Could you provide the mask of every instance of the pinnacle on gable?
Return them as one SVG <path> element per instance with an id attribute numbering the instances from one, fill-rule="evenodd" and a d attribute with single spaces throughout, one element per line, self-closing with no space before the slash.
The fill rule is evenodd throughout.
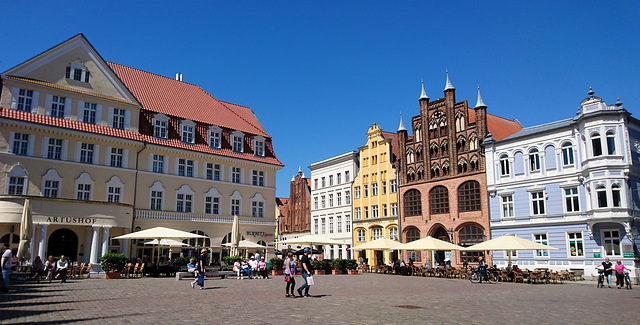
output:
<path id="1" fill-rule="evenodd" d="M 455 90 L 455 87 L 453 86 L 451 82 L 448 74 L 448 70 L 446 70 L 447 79 L 446 81 L 446 85 L 444 91 L 451 90 Z"/>
<path id="2" fill-rule="evenodd" d="M 400 112 L 400 122 L 398 130 L 398 132 L 401 131 L 407 131 L 407 130 L 403 122 L 402 115 Z"/>
<path id="3" fill-rule="evenodd" d="M 480 91 L 480 89 L 478 85 L 478 93 L 477 102 L 475 106 L 475 108 L 479 108 L 483 107 L 485 108 L 487 107 L 483 101 Z"/>
<path id="4" fill-rule="evenodd" d="M 425 90 L 424 86 L 424 82 L 422 81 L 421 80 L 422 86 L 422 90 L 419 100 L 427 99 L 428 100 L 429 98 Z"/>

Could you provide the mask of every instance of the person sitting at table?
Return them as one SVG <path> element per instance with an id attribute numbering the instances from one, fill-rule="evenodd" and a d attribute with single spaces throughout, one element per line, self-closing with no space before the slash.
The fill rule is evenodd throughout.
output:
<path id="1" fill-rule="evenodd" d="M 513 265 L 512 267 L 512 271 L 515 272 L 521 272 L 521 271 L 518 266 L 519 265 Z"/>
<path id="2" fill-rule="evenodd" d="M 402 260 L 400 260 L 399 274 L 402 275 L 407 275 L 407 267 L 404 261 Z"/>
<path id="3" fill-rule="evenodd" d="M 48 279 L 50 283 L 51 282 L 55 275 L 56 265 L 56 263 L 53 256 L 49 256 L 47 262 L 46 260 L 44 268 L 47 275 L 45 279 Z"/>
<path id="4" fill-rule="evenodd" d="M 36 279 L 37 283 L 40 283 L 40 279 L 39 281 L 40 276 L 44 269 L 44 265 L 40 257 L 41 256 L 36 256 L 32 265 L 31 270 L 31 276 L 30 274 L 31 279 Z"/>
<path id="5" fill-rule="evenodd" d="M 233 270 L 235 273 L 236 271 L 236 278 L 239 279 L 243 279 L 242 269 L 239 257 L 234 263 Z"/>
<path id="6" fill-rule="evenodd" d="M 61 257 L 58 261 L 56 265 L 56 278 L 60 278 L 61 279 L 61 283 L 66 283 L 67 273 L 69 265 L 69 264 L 64 255 L 61 255 Z"/>

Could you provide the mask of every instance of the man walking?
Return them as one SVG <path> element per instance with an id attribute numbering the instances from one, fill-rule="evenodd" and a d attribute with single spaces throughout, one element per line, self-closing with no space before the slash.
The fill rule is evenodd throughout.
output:
<path id="1" fill-rule="evenodd" d="M 201 250 L 201 255 L 198 257 L 197 270 L 199 273 L 197 281 L 197 284 L 201 286 L 200 289 L 202 290 L 206 289 L 204 284 L 205 276 L 205 269 L 204 267 L 206 259 L 206 256 L 208 252 L 206 248 Z"/>
<path id="2" fill-rule="evenodd" d="M 11 264 L 12 256 L 12 252 L 8 243 L 5 243 L 3 247 L 3 251 L 1 260 L 0 265 L 2 269 L 3 283 L 2 288 L 0 288 L 0 292 L 8 292 L 10 277 Z"/>
<path id="3" fill-rule="evenodd" d="M 302 271 L 302 276 L 305 281 L 306 282 L 297 289 L 299 296 L 303 296 L 302 291 L 304 288 L 305 292 L 304 297 L 310 297 L 309 292 L 309 288 L 308 279 L 312 274 L 313 269 L 309 257 L 311 250 L 310 248 L 304 248 L 304 254 L 301 259 Z"/>

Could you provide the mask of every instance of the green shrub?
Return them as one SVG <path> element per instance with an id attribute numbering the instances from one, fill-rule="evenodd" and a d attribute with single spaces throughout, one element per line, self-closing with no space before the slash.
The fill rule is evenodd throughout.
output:
<path id="1" fill-rule="evenodd" d="M 354 259 L 347 259 L 345 265 L 347 270 L 356 270 L 358 265 L 357 261 Z"/>
<path id="2" fill-rule="evenodd" d="M 280 258 L 276 257 L 270 259 L 270 262 L 273 270 L 279 271 L 284 270 L 284 260 Z"/>
<path id="3" fill-rule="evenodd" d="M 332 263 L 333 269 L 334 270 L 345 270 L 346 266 L 346 260 L 342 259 L 334 259 Z"/>
<path id="4" fill-rule="evenodd" d="M 234 264 L 236 260 L 241 259 L 241 256 L 237 255 L 235 256 L 228 256 L 222 257 L 223 262 L 228 265 L 232 265 Z"/>
<path id="5" fill-rule="evenodd" d="M 124 268 L 127 262 L 127 259 L 124 254 L 107 253 L 100 258 L 101 266 L 102 270 L 106 272 L 121 272 Z"/>
<path id="6" fill-rule="evenodd" d="M 325 268 L 325 262 L 322 260 L 317 260 L 313 261 L 313 268 L 316 270 L 324 270 Z"/>
<path id="7" fill-rule="evenodd" d="M 178 257 L 173 261 L 174 267 L 178 268 L 178 269 L 188 264 L 191 258 L 189 257 Z M 197 259 L 195 259 L 194 264 L 197 263 Z"/>

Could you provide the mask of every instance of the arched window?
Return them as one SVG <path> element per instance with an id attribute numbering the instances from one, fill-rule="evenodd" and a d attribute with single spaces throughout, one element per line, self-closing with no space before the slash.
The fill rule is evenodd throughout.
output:
<path id="1" fill-rule="evenodd" d="M 417 128 L 414 131 L 414 137 L 415 143 L 421 142 L 421 129 L 419 127 L 415 127 Z"/>
<path id="2" fill-rule="evenodd" d="M 510 167 L 508 157 L 506 154 L 500 157 L 500 168 L 501 176 L 509 176 L 510 174 Z"/>
<path id="3" fill-rule="evenodd" d="M 411 228 L 407 231 L 406 236 L 406 241 L 407 243 L 420 239 L 420 232 L 418 229 L 414 228 Z"/>
<path id="4" fill-rule="evenodd" d="M 440 120 L 440 136 L 446 136 L 447 130 L 447 122 L 445 117 L 443 115 L 442 118 Z"/>
<path id="5" fill-rule="evenodd" d="M 601 142 L 600 135 L 599 133 L 595 133 L 591 135 L 592 146 L 593 154 L 594 157 L 597 157 L 602 155 L 602 146 Z"/>
<path id="6" fill-rule="evenodd" d="M 193 230 L 195 231 L 191 231 L 191 233 L 204 236 L 207 238 L 195 238 L 184 240 L 183 243 L 187 244 L 191 247 L 209 247 L 211 246 L 210 239 L 206 233 L 202 231 L 198 230 Z"/>
<path id="7" fill-rule="evenodd" d="M 476 225 L 471 224 L 465 226 L 459 230 L 459 242 L 461 246 L 470 246 L 484 241 L 484 230 Z"/>
<path id="8" fill-rule="evenodd" d="M 459 212 L 475 211 L 479 211 L 481 209 L 480 188 L 480 184 L 476 181 L 467 181 L 461 185 L 458 189 L 459 197 Z"/>
<path id="9" fill-rule="evenodd" d="M 448 194 L 446 187 L 442 186 L 435 186 L 430 192 L 430 198 L 431 214 L 442 214 L 449 213 Z"/>
<path id="10" fill-rule="evenodd" d="M 421 199 L 420 192 L 416 189 L 411 189 L 404 194 L 404 198 L 405 216 L 417 216 L 421 215 Z"/>
<path id="11" fill-rule="evenodd" d="M 438 136 L 437 132 L 438 128 L 437 123 L 435 120 L 431 120 L 429 124 L 429 134 L 430 138 L 434 138 Z"/>
<path id="12" fill-rule="evenodd" d="M 461 152 L 465 151 L 465 149 L 466 141 L 464 137 L 459 137 L 457 140 L 456 144 L 456 148 L 457 152 Z"/>
<path id="13" fill-rule="evenodd" d="M 371 230 L 371 240 L 376 240 L 382 238 L 383 238 L 383 231 L 382 227 L 372 227 Z"/>
<path id="14" fill-rule="evenodd" d="M 365 242 L 366 240 L 366 233 L 364 229 L 358 229 L 357 232 L 357 241 L 360 242 Z"/>
<path id="15" fill-rule="evenodd" d="M 389 229 L 389 239 L 392 240 L 398 240 L 398 228 L 396 227 L 392 227 L 390 228 Z"/>
<path id="16" fill-rule="evenodd" d="M 449 175 L 449 165 L 448 161 L 446 161 L 443 163 L 442 170 L 442 175 L 445 176 Z"/>
<path id="17" fill-rule="evenodd" d="M 606 188 L 604 185 L 600 185 L 596 187 L 596 194 L 599 208 L 604 208 L 608 206 L 608 202 L 607 197 Z"/>
<path id="18" fill-rule="evenodd" d="M 621 207 L 621 188 L 619 184 L 613 184 L 612 187 L 612 193 L 613 207 Z"/>
<path id="19" fill-rule="evenodd" d="M 448 142 L 444 140 L 441 146 L 441 156 L 445 156 L 444 157 L 448 156 Z"/>
<path id="20" fill-rule="evenodd" d="M 26 195 L 27 193 L 28 176 L 23 167 L 16 165 L 7 173 L 6 177 L 5 194 L 12 195 Z"/>
<path id="21" fill-rule="evenodd" d="M 472 172 L 473 171 L 477 171 L 479 167 L 479 162 L 477 156 L 473 156 L 470 160 L 470 164 Z"/>
<path id="22" fill-rule="evenodd" d="M 529 154 L 529 157 L 530 171 L 534 172 L 540 170 L 540 162 L 539 153 L 537 149 L 532 149 Z"/>
<path id="23" fill-rule="evenodd" d="M 564 166 L 573 165 L 574 163 L 573 147 L 571 143 L 567 142 L 562 145 L 562 152 L 563 164 Z"/>
<path id="24" fill-rule="evenodd" d="M 615 133 L 612 131 L 608 131 L 606 134 L 607 149 L 608 155 L 616 155 L 616 154 Z"/>
<path id="25" fill-rule="evenodd" d="M 465 159 L 464 158 L 460 160 L 458 164 L 458 172 L 459 174 L 463 173 L 467 171 L 467 163 Z"/>
<path id="26" fill-rule="evenodd" d="M 455 120 L 456 126 L 456 132 L 460 132 L 465 130 L 465 119 L 463 115 L 462 114 L 458 114 L 456 117 L 456 122 Z"/>
<path id="27" fill-rule="evenodd" d="M 476 151 L 478 148 L 478 140 L 476 135 L 474 134 L 470 137 L 469 144 L 469 151 Z"/>
<path id="28" fill-rule="evenodd" d="M 430 153 L 431 158 L 437 158 L 438 156 L 438 145 L 436 143 L 432 143 L 430 146 L 429 151 L 429 155 Z"/>

